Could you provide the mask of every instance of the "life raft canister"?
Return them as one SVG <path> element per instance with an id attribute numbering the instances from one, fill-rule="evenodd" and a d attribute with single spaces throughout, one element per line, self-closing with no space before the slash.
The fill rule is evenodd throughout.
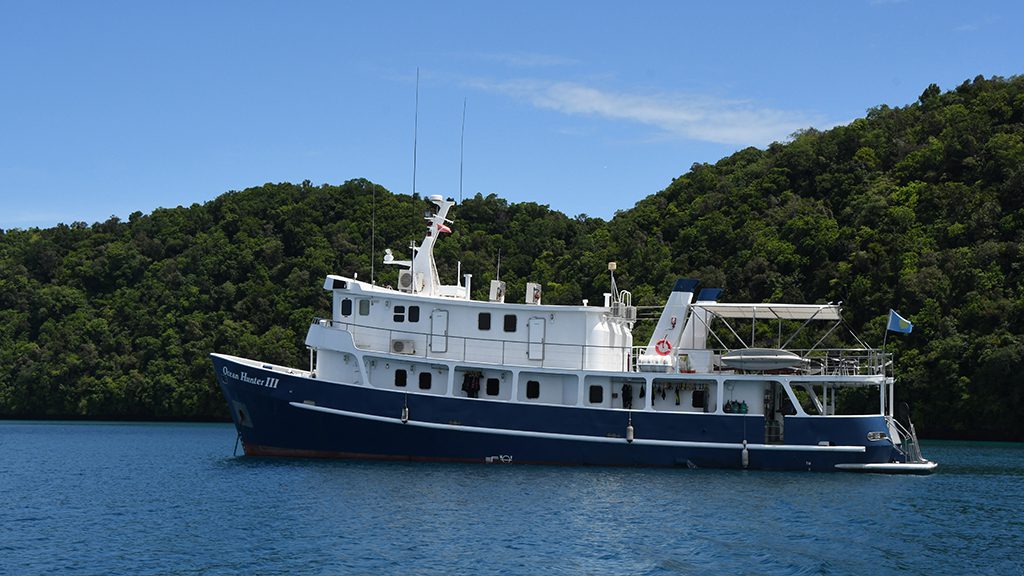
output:
<path id="1" fill-rule="evenodd" d="M 672 346 L 667 340 L 663 338 L 656 343 L 654 349 L 657 354 L 663 356 L 670 354 L 672 350 Z"/>

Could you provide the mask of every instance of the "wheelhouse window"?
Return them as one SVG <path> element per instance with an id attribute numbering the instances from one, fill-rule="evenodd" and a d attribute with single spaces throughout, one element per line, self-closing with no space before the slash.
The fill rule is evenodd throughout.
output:
<path id="1" fill-rule="evenodd" d="M 396 305 L 393 309 L 394 320 L 397 324 L 405 321 L 405 306 L 401 305 Z"/>
<path id="2" fill-rule="evenodd" d="M 489 331 L 491 328 L 491 314 L 488 312 L 481 312 L 478 316 L 478 329 L 481 331 Z"/>
<path id="3" fill-rule="evenodd" d="M 504 332 L 515 332 L 517 328 L 517 317 L 513 314 L 509 314 L 504 316 Z"/>
<path id="4" fill-rule="evenodd" d="M 526 395 L 527 399 L 534 399 L 539 398 L 540 392 L 539 385 L 539 381 L 533 380 L 527 381 Z"/>
<path id="5" fill-rule="evenodd" d="M 489 396 L 498 396 L 500 389 L 500 382 L 498 378 L 488 378 L 486 382 L 486 394 Z"/>
<path id="6" fill-rule="evenodd" d="M 419 306 L 409 306 L 408 311 L 407 318 L 410 323 L 418 322 L 420 317 L 420 310 Z"/>
<path id="7" fill-rule="evenodd" d="M 351 299 L 346 298 L 341 301 L 341 316 L 351 316 L 353 312 L 353 304 Z"/>
<path id="8" fill-rule="evenodd" d="M 599 404 L 603 402 L 603 393 L 604 389 L 603 386 L 597 385 L 591 385 L 589 388 L 589 402 L 592 404 Z"/>
<path id="9" fill-rule="evenodd" d="M 407 371 L 404 369 L 397 369 L 395 372 L 395 387 L 405 387 L 407 383 Z"/>
<path id="10" fill-rule="evenodd" d="M 419 388 L 425 390 L 430 390 L 432 383 L 432 374 L 429 372 L 421 372 L 419 375 Z"/>
<path id="11" fill-rule="evenodd" d="M 358 307 L 359 311 L 359 315 L 364 316 L 369 315 L 370 311 L 370 301 L 366 299 L 362 299 L 364 300 L 359 300 L 359 305 Z"/>

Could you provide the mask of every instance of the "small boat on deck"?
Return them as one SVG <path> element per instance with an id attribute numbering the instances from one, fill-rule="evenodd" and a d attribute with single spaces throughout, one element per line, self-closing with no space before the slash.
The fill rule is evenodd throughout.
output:
<path id="1" fill-rule="evenodd" d="M 784 350 L 761 348 L 745 348 L 727 352 L 721 356 L 722 365 L 736 369 L 756 371 L 761 370 L 778 370 L 794 368 L 806 363 L 802 357 L 792 352 Z"/>
<path id="2" fill-rule="evenodd" d="M 630 292 L 616 288 L 611 264 L 610 290 L 601 305 L 553 305 L 542 303 L 542 286 L 528 282 L 522 302 L 506 302 L 506 284 L 492 280 L 487 301 L 471 299 L 471 274 L 445 285 L 439 277 L 432 250 L 448 227 L 447 213 L 454 203 L 434 195 L 423 240 L 404 261 L 388 250 L 383 263 L 399 267 L 397 289 L 337 274 L 326 276 L 323 286 L 333 300 L 330 317 L 312 319 L 305 341 L 311 355 L 308 368 L 289 367 L 223 354 L 212 354 L 216 377 L 228 405 L 246 455 L 508 463 L 669 466 L 782 470 L 920 472 L 936 467 L 922 457 L 912 423 L 901 424 L 894 416 L 895 386 L 889 355 L 866 346 L 794 349 L 788 345 L 815 321 L 834 327 L 842 320 L 838 304 L 721 303 L 719 289 L 698 289 L 696 280 L 676 280 L 646 345 L 634 345 L 633 330 L 638 316 Z M 755 346 L 755 324 L 778 321 L 779 341 L 771 348 Z M 845 402 L 850 391 L 863 400 L 865 390 L 878 399 L 866 407 Z M 743 341 L 733 324 L 751 322 L 750 341 Z M 727 346 L 722 334 L 739 342 Z"/>

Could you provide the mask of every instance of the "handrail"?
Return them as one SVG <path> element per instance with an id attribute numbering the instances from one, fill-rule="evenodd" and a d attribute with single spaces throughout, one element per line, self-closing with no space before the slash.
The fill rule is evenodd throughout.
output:
<path id="1" fill-rule="evenodd" d="M 575 369 L 596 369 L 626 372 L 640 372 L 642 363 L 648 370 L 651 365 L 641 362 L 641 358 L 649 358 L 643 346 L 631 347 L 542 341 L 543 353 L 539 359 L 529 359 L 529 348 L 539 344 L 528 340 L 511 340 L 494 338 L 439 335 L 426 331 L 384 328 L 347 321 L 314 318 L 312 323 L 346 330 L 352 334 L 357 349 L 391 353 L 390 346 L 395 339 L 414 339 L 425 348 L 408 355 L 414 357 L 444 359 L 526 367 Z M 804 365 L 773 372 L 807 376 L 875 376 L 883 374 L 891 353 L 862 348 L 852 349 L 835 349 L 787 350 L 807 360 Z M 731 371 L 720 364 L 720 358 L 728 349 L 694 349 L 678 348 L 665 358 L 665 372 L 687 371 L 696 367 L 680 361 L 681 355 L 710 355 L 710 370 L 695 370 L 701 373 L 720 373 Z M 442 337 L 449 340 L 445 352 L 431 352 L 434 337 Z M 378 345 L 367 341 L 378 340 Z M 744 373 L 759 373 L 753 370 Z"/>
<path id="2" fill-rule="evenodd" d="M 516 340 L 448 335 L 443 335 L 449 342 L 446 352 L 435 352 L 431 351 L 433 338 L 440 336 L 427 331 L 403 330 L 365 325 L 354 322 L 338 321 L 315 317 L 311 323 L 333 328 L 344 329 L 353 335 L 353 342 L 357 349 L 378 352 L 392 352 L 388 347 L 396 339 L 414 339 L 424 345 L 424 349 L 406 355 L 412 357 L 440 359 L 535 368 L 556 368 L 577 370 L 588 369 L 599 369 L 612 370 L 612 363 L 618 364 L 614 368 L 623 372 L 630 371 L 630 358 L 629 347 L 541 341 L 545 352 L 540 359 L 529 359 L 529 346 L 539 344 L 528 340 Z M 375 338 L 387 341 L 386 347 L 375 346 L 366 342 Z M 456 342 L 454 349 L 461 349 L 461 354 L 453 354 L 452 341 L 461 341 L 461 347 Z M 375 335 L 368 338 L 358 338 L 359 332 L 367 332 Z M 501 347 L 496 351 L 487 347 L 488 344 Z M 570 361 L 569 357 L 575 357 L 577 348 L 580 354 Z M 497 359 L 493 357 L 494 352 L 501 353 Z M 477 345 L 477 350 L 470 349 L 470 345 Z M 481 353 L 480 348 L 488 348 Z"/>
<path id="3" fill-rule="evenodd" d="M 900 446 L 896 447 L 904 454 L 908 463 L 918 463 L 927 462 L 920 450 L 920 446 L 916 434 L 913 423 L 908 420 L 910 431 L 905 427 L 894 416 L 887 416 L 886 418 L 890 424 L 897 430 L 901 437 Z"/>

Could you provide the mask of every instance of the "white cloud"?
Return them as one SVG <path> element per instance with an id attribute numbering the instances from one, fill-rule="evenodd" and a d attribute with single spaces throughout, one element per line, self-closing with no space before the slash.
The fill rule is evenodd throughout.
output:
<path id="1" fill-rule="evenodd" d="M 637 94 L 606 91 L 573 82 L 554 82 L 531 80 L 520 80 L 505 82 L 473 82 L 474 87 L 505 94 L 529 102 L 535 106 L 572 115 L 585 115 L 636 122 L 656 128 L 668 136 L 732 145 L 764 145 L 776 140 L 783 140 L 798 130 L 823 122 L 820 117 L 800 112 L 779 110 L 757 105 L 747 101 L 723 99 L 700 95 L 668 94 Z"/>

